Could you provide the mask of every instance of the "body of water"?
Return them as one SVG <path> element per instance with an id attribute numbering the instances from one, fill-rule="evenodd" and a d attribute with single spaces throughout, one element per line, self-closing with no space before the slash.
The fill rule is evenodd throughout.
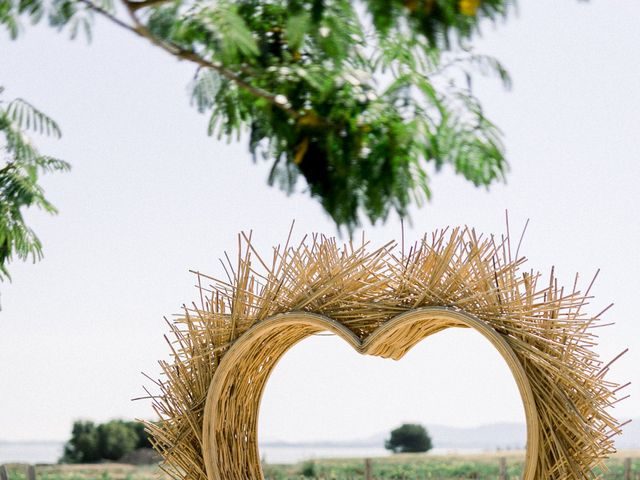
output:
<path id="1" fill-rule="evenodd" d="M 0 464 L 13 462 L 34 464 L 41 463 L 56 463 L 62 455 L 64 442 L 0 442 Z"/>
<path id="2" fill-rule="evenodd" d="M 335 447 L 313 446 L 264 446 L 260 448 L 261 458 L 268 463 L 274 464 L 291 463 L 295 463 L 306 460 L 326 458 L 372 458 L 392 455 L 390 452 L 382 447 Z M 428 454 L 435 455 L 464 454 L 469 454 L 483 453 L 482 449 L 465 449 L 433 448 Z"/>
<path id="3" fill-rule="evenodd" d="M 315 446 L 262 446 L 260 449 L 261 458 L 267 463 L 276 464 L 295 463 L 306 460 L 324 458 L 360 458 L 385 456 L 390 453 L 382 447 L 337 447 Z"/>

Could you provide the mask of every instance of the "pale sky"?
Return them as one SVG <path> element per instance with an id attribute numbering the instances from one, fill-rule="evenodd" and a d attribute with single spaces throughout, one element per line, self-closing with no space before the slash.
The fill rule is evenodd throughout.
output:
<path id="1" fill-rule="evenodd" d="M 73 172 L 44 178 L 46 191 L 61 213 L 55 218 L 33 211 L 28 218 L 44 243 L 46 259 L 37 264 L 11 264 L 13 282 L 1 284 L 0 341 L 0 440 L 67 439 L 73 419 L 153 418 L 149 402 L 131 402 L 148 382 L 139 372 L 158 375 L 157 360 L 166 357 L 164 317 L 178 312 L 181 304 L 197 298 L 189 268 L 220 275 L 218 256 L 235 248 L 237 231 L 253 229 L 257 246 L 264 251 L 284 239 L 293 218 L 298 236 L 313 231 L 335 234 L 335 228 L 316 203 L 303 195 L 288 196 L 266 185 L 267 164 L 253 165 L 244 142 L 227 144 L 205 136 L 207 119 L 189 105 L 187 86 L 195 70 L 126 33 L 99 20 L 91 46 L 44 28 L 31 28 L 19 42 L 0 39 L 0 84 L 6 86 L 6 98 L 22 96 L 55 118 L 64 130 L 61 142 L 40 141 L 43 150 L 72 162 Z M 640 417 L 640 326 L 636 318 L 640 264 L 640 222 L 638 218 L 640 165 L 640 37 L 638 4 L 630 0 L 591 1 L 521 0 L 519 16 L 494 29 L 487 29 L 476 50 L 502 59 L 514 78 L 514 90 L 506 93 L 495 80 L 475 81 L 488 114 L 504 132 L 511 168 L 507 184 L 480 190 L 446 172 L 432 177 L 433 202 L 413 213 L 413 226 L 407 229 L 408 239 L 447 225 L 467 224 L 487 233 L 504 231 L 504 210 L 509 209 L 513 230 L 531 221 L 522 251 L 530 260 L 530 267 L 547 271 L 553 264 L 566 284 L 578 270 L 585 282 L 601 267 L 592 314 L 613 301 L 616 305 L 604 318 L 617 324 L 601 330 L 600 354 L 607 360 L 627 346 L 632 350 L 614 367 L 611 378 L 622 383 L 632 380 L 631 398 L 615 408 L 619 418 Z M 495 422 L 525 422 L 514 381 L 500 358 L 477 333 L 450 330 L 422 342 L 400 362 L 358 356 L 337 339 L 325 336 L 305 341 L 285 356 L 269 382 L 261 411 L 261 437 L 292 440 L 357 438 L 388 430 L 407 420 L 464 427 Z M 399 222 L 395 219 L 365 230 L 376 245 L 400 236 Z"/>

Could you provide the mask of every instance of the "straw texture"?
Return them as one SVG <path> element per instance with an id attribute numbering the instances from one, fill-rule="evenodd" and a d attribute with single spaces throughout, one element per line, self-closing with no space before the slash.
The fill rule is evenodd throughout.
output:
<path id="1" fill-rule="evenodd" d="M 606 378 L 612 362 L 603 363 L 594 350 L 597 340 L 593 329 L 602 325 L 600 315 L 590 316 L 581 311 L 589 298 L 589 288 L 582 294 L 578 289 L 578 276 L 569 290 L 559 286 L 552 272 L 548 278 L 524 267 L 526 259 L 513 252 L 508 236 L 499 238 L 481 236 L 468 227 L 435 231 L 407 249 L 393 242 L 372 251 L 366 242 L 339 244 L 335 239 L 319 235 L 306 236 L 300 243 L 274 248 L 268 257 L 259 255 L 252 246 L 250 235 L 240 234 L 236 261 L 226 261 L 227 279 L 215 279 L 196 272 L 199 300 L 169 324 L 172 361 L 160 362 L 164 376 L 154 384 L 160 392 L 150 396 L 161 423 L 147 424 L 155 448 L 164 456 L 166 471 L 175 479 L 204 480 L 262 479 L 257 440 L 257 422 L 260 399 L 268 377 L 282 355 L 299 340 L 323 331 L 334 332 L 361 353 L 398 359 L 423 338 L 446 328 L 475 328 L 496 347 L 510 367 L 521 394 L 527 418 L 528 438 L 525 479 L 594 479 L 593 469 L 614 451 L 613 439 L 622 426 L 609 412 L 621 387 Z"/>

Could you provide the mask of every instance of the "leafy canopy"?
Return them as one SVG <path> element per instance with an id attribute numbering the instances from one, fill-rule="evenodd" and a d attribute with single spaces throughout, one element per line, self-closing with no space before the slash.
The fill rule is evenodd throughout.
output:
<path id="1" fill-rule="evenodd" d="M 429 451 L 432 447 L 432 441 L 425 427 L 419 424 L 403 424 L 403 425 L 391 431 L 390 438 L 385 441 L 385 448 L 395 453 L 416 453 Z"/>
<path id="2" fill-rule="evenodd" d="M 198 70 L 193 86 L 193 101 L 199 110 L 210 114 L 209 134 L 232 138 L 248 132 L 249 147 L 255 158 L 263 158 L 272 163 L 268 181 L 291 193 L 297 189 L 299 176 L 305 177 L 307 193 L 318 199 L 337 224 L 352 229 L 366 216 L 372 222 L 386 219 L 391 210 L 406 217 L 409 204 L 430 197 L 427 162 L 438 168 L 447 165 L 476 185 L 488 185 L 504 176 L 506 165 L 499 132 L 485 116 L 467 81 L 473 72 L 496 73 L 508 84 L 507 72 L 494 59 L 472 54 L 466 44 L 484 19 L 496 20 L 508 14 L 510 0 L 285 0 L 161 0 L 123 1 L 119 12 L 110 0 L 5 0 L 0 19 L 14 36 L 18 34 L 21 14 L 36 21 L 45 16 L 57 28 L 69 27 L 73 35 L 88 27 L 92 15 L 98 13 L 154 43 L 171 54 L 197 64 Z"/>
<path id="3" fill-rule="evenodd" d="M 300 175 L 304 177 L 310 194 L 318 199 L 337 224 L 352 228 L 359 224 L 362 212 L 373 222 L 386 219 L 391 209 L 406 217 L 408 205 L 430 196 L 425 162 L 432 162 L 439 168 L 447 164 L 476 185 L 487 185 L 504 175 L 505 160 L 498 130 L 485 117 L 469 86 L 437 80 L 455 80 L 456 76 L 444 71 L 464 68 L 498 72 L 507 83 L 506 71 L 493 59 L 474 55 L 460 48 L 454 58 L 443 53 L 456 34 L 459 40 L 472 32 L 477 23 L 476 11 L 463 13 L 456 2 L 425 3 L 420 10 L 408 8 L 404 2 L 367 2 L 372 25 L 366 22 L 367 15 L 357 11 L 358 4 L 347 0 L 324 1 L 265 1 L 172 2 L 153 8 L 139 19 L 138 27 L 189 58 L 196 52 L 200 67 L 193 89 L 197 109 L 212 112 L 208 133 L 231 138 L 249 130 L 249 147 L 255 158 L 264 158 L 272 163 L 269 181 L 292 193 Z M 504 12 L 493 1 L 479 4 L 488 15 Z"/>
<path id="4" fill-rule="evenodd" d="M 6 102 L 0 97 L 0 279 L 9 278 L 7 264 L 14 255 L 23 260 L 31 258 L 34 262 L 42 257 L 41 242 L 32 230 L 26 225 L 23 215 L 23 209 L 32 206 L 38 207 L 49 213 L 56 213 L 55 207 L 45 198 L 43 190 L 37 182 L 41 173 L 69 170 L 69 165 L 63 161 L 40 154 L 27 136 L 27 131 L 57 137 L 61 135 L 59 127 L 53 120 L 21 98 Z M 0 95 L 4 91 L 0 86 Z"/>
<path id="5" fill-rule="evenodd" d="M 254 157 L 271 163 L 268 182 L 290 193 L 303 190 L 318 200 L 338 226 L 351 230 L 367 218 L 372 222 L 384 221 L 393 210 L 405 218 L 412 203 L 421 204 L 430 197 L 430 164 L 438 170 L 447 164 L 476 186 L 487 186 L 503 178 L 507 167 L 500 132 L 485 116 L 471 88 L 473 74 L 497 74 L 508 87 L 509 79 L 505 70 L 495 59 L 474 54 L 467 45 L 483 20 L 496 21 L 506 16 L 513 0 L 214 0 L 85 0 L 0 0 L 0 25 L 15 39 L 28 21 L 34 23 L 46 18 L 52 27 L 69 31 L 73 38 L 81 31 L 90 36 L 93 17 L 100 15 L 176 57 L 194 64 L 197 70 L 192 87 L 194 106 L 210 115 L 209 134 L 230 139 L 244 136 Z M 0 104 L 0 129 L 5 166 L 0 171 L 0 277 L 8 276 L 6 265 L 11 256 L 40 258 L 41 244 L 22 219 L 22 209 L 33 205 L 55 212 L 37 183 L 39 172 L 68 169 L 67 163 L 39 154 L 24 135 L 29 129 L 59 137 L 57 124 L 26 102 L 19 100 Z"/>

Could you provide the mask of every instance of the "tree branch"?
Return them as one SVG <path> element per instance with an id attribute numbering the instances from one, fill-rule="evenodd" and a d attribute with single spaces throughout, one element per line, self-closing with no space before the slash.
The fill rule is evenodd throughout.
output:
<path id="1" fill-rule="evenodd" d="M 113 23 L 135 34 L 140 35 L 135 28 L 120 19 L 110 12 L 88 0 L 77 0 L 79 3 L 84 4 L 88 8 L 94 12 L 99 14 L 106 18 Z"/>
<path id="2" fill-rule="evenodd" d="M 252 85 L 236 73 L 216 63 L 212 62 L 189 50 L 184 49 L 177 45 L 159 39 L 152 34 L 136 16 L 136 11 L 142 8 L 156 6 L 172 0 L 144 0 L 139 2 L 126 0 L 122 0 L 134 25 L 126 23 L 108 11 L 95 4 L 90 0 L 77 0 L 90 9 L 106 18 L 117 25 L 141 37 L 145 38 L 168 53 L 181 60 L 185 60 L 215 71 L 252 95 L 266 100 L 271 104 L 285 112 L 294 119 L 300 118 L 301 114 L 287 105 L 277 101 L 275 95 Z"/>
<path id="3" fill-rule="evenodd" d="M 144 0 L 142 1 L 128 1 L 129 7 L 135 11 L 144 8 L 151 7 L 155 7 L 173 0 Z"/>

